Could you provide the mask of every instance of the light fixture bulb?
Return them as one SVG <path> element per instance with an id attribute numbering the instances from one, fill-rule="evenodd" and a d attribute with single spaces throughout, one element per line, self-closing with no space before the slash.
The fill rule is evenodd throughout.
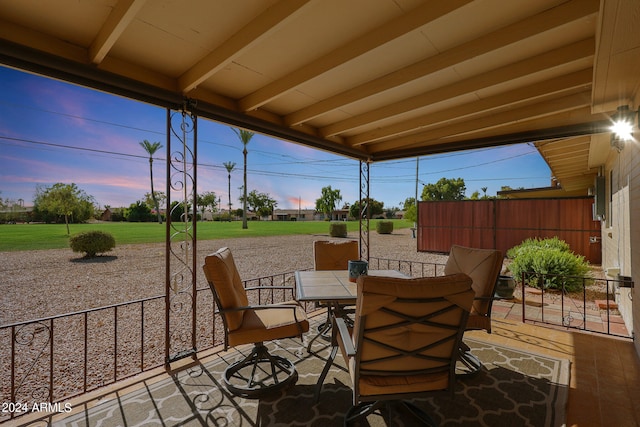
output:
<path id="1" fill-rule="evenodd" d="M 625 141 L 629 141 L 633 139 L 633 129 L 635 116 L 635 112 L 630 110 L 626 104 L 618 107 L 616 113 L 612 117 L 613 123 L 610 130 L 613 132 L 612 139 L 624 142 Z"/>
<path id="2" fill-rule="evenodd" d="M 624 120 L 619 120 L 614 123 L 612 127 L 612 130 L 619 138 L 625 141 L 632 140 L 633 126 L 630 121 Z"/>

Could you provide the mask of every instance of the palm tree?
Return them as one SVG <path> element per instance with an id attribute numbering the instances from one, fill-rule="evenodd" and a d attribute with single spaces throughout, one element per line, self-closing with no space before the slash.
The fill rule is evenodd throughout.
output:
<path id="1" fill-rule="evenodd" d="M 247 130 L 239 129 L 231 128 L 236 134 L 239 138 L 244 147 L 243 152 L 244 159 L 243 190 L 243 223 L 242 228 L 247 230 L 247 179 L 247 145 L 255 133 Z"/>
<path id="2" fill-rule="evenodd" d="M 231 192 L 230 187 L 231 189 L 230 181 L 231 177 L 231 173 L 234 169 L 236 164 L 235 162 L 224 162 L 223 164 L 227 170 L 228 172 L 228 195 L 229 205 L 228 203 L 229 209 L 229 222 L 231 222 Z"/>
<path id="3" fill-rule="evenodd" d="M 152 143 L 147 140 L 143 140 L 143 141 L 139 143 L 145 150 L 149 155 L 150 174 L 151 190 L 151 195 L 154 203 L 158 218 L 158 223 L 162 224 L 162 218 L 159 207 L 158 201 L 154 190 L 152 165 L 153 163 L 153 154 L 158 150 L 164 146 L 159 142 L 154 142 Z"/>

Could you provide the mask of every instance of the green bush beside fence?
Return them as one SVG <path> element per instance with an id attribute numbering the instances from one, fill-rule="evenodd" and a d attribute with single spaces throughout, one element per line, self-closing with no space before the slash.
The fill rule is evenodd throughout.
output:
<path id="1" fill-rule="evenodd" d="M 525 240 L 519 245 L 507 250 L 507 257 L 513 260 L 508 266 L 516 281 L 521 281 L 522 273 L 536 273 L 527 284 L 533 287 L 539 288 L 564 290 L 566 292 L 573 292 L 582 290 L 583 278 L 589 276 L 590 268 L 588 263 L 583 256 L 576 255 L 570 249 L 568 244 L 558 237 L 543 239 L 534 238 Z"/>

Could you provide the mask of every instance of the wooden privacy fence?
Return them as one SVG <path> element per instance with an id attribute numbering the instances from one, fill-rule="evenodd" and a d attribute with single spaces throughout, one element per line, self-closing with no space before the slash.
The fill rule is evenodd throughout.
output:
<path id="1" fill-rule="evenodd" d="M 601 264 L 601 235 L 600 222 L 592 219 L 593 197 L 581 197 L 579 198 L 547 199 L 505 199 L 446 201 L 427 201 L 418 203 L 418 217 L 417 250 L 427 252 L 448 252 L 452 244 L 481 248 L 497 248 L 505 253 L 508 249 L 519 244 L 527 238 L 535 237 L 544 238 L 556 236 L 567 242 L 575 253 L 584 256 L 592 264 Z"/>

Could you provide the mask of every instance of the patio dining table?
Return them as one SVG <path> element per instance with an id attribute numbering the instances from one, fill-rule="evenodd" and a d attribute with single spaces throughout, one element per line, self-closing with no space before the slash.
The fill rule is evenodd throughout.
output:
<path id="1" fill-rule="evenodd" d="M 296 299 L 302 302 L 321 302 L 329 304 L 335 307 L 347 305 L 354 305 L 356 301 L 357 289 L 356 283 L 349 281 L 349 275 L 348 270 L 329 270 L 321 271 L 309 270 L 307 271 L 296 271 L 295 276 L 297 296 Z M 373 276 L 377 276 L 401 278 L 407 278 L 408 276 L 396 270 L 369 270 L 368 275 Z"/>
<path id="2" fill-rule="evenodd" d="M 357 292 L 357 283 L 349 281 L 349 271 L 345 270 L 330 270 L 318 271 L 312 270 L 295 272 L 296 290 L 296 299 L 301 302 L 313 302 L 325 304 L 334 316 L 345 316 L 343 309 L 346 306 L 352 306 L 356 304 Z M 321 386 L 336 356 L 338 348 L 336 341 L 332 338 L 331 351 L 316 385 L 315 400 L 318 401 Z M 408 278 L 408 276 L 396 270 L 369 270 L 367 275 L 397 278 Z"/>

